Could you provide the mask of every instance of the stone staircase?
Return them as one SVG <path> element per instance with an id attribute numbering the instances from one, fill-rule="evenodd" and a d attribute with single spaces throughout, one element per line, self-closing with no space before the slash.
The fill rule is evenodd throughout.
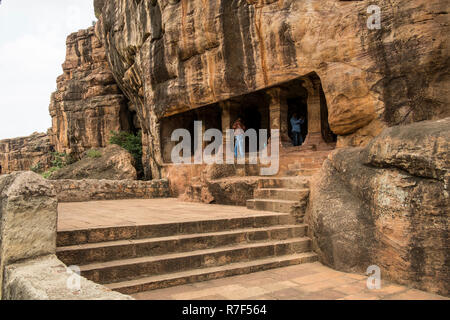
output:
<path id="1" fill-rule="evenodd" d="M 294 218 L 296 223 L 303 223 L 305 213 L 309 197 L 309 179 L 306 177 L 282 177 L 278 178 L 261 178 L 258 183 L 258 187 L 253 194 L 255 198 L 247 201 L 247 208 L 255 210 L 277 212 L 290 214 Z"/>
<path id="2" fill-rule="evenodd" d="M 324 161 L 332 150 L 312 151 L 298 151 L 294 149 L 290 150 L 288 149 L 281 160 L 280 169 L 280 176 L 276 177 L 261 178 L 258 182 L 258 186 L 254 193 L 254 199 L 247 200 L 247 208 L 262 211 L 270 211 L 290 214 L 296 219 L 296 223 L 303 223 L 310 192 L 309 185 L 309 178 L 319 171 Z"/>
<path id="3" fill-rule="evenodd" d="M 288 154 L 281 173 L 286 176 L 270 177 L 258 177 L 253 199 L 247 201 L 247 209 L 257 210 L 254 215 L 228 219 L 214 219 L 202 221 L 178 222 L 161 224 L 124 226 L 59 232 L 57 254 L 65 264 L 79 266 L 84 277 L 121 293 L 130 294 L 173 286 L 254 272 L 291 265 L 317 261 L 317 255 L 311 251 L 311 239 L 307 237 L 307 226 L 303 221 L 309 197 L 309 177 L 319 169 L 328 152 L 301 153 Z M 203 184 L 193 181 L 194 194 L 200 199 L 204 197 Z"/>
<path id="4" fill-rule="evenodd" d="M 310 151 L 294 152 L 290 154 L 287 154 L 283 160 L 284 164 L 280 171 L 280 176 L 311 176 L 319 171 L 324 161 L 328 155 L 331 151 Z"/>
<path id="5" fill-rule="evenodd" d="M 311 251 L 311 240 L 306 237 L 308 227 L 304 224 L 296 224 L 296 220 L 290 214 L 274 212 L 269 213 L 255 212 L 255 215 L 229 219 L 221 219 L 136 226 L 129 226 L 59 232 L 57 255 L 66 265 L 79 265 L 82 276 L 122 293 L 130 294 L 178 285 L 259 271 L 274 268 L 316 261 L 318 257 Z M 271 191 L 271 188 L 299 186 L 290 181 L 269 180 L 262 182 L 262 194 L 280 195 L 280 190 Z M 293 199 L 307 191 L 299 188 L 286 193 L 287 199 Z"/>

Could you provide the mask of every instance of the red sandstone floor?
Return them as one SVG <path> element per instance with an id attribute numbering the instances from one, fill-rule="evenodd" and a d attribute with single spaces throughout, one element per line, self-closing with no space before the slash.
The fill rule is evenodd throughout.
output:
<path id="1" fill-rule="evenodd" d="M 251 210 L 244 207 L 229 206 L 221 205 L 211 205 L 198 203 L 184 202 L 178 200 L 174 198 L 167 198 L 163 199 L 145 199 L 125 200 L 99 201 L 72 203 L 60 203 L 58 209 L 58 231 L 76 230 L 90 228 L 136 225 L 158 224 L 176 222 L 231 218 L 247 216 L 255 216 L 263 214 L 268 214 L 273 215 L 273 212 L 267 212 Z"/>
<path id="2" fill-rule="evenodd" d="M 367 278 L 363 275 L 339 272 L 324 266 L 320 263 L 316 262 L 242 275 L 169 288 L 140 293 L 132 296 L 139 300 L 441 300 L 447 298 L 418 290 L 382 281 L 381 289 L 368 290 L 366 284 Z"/>

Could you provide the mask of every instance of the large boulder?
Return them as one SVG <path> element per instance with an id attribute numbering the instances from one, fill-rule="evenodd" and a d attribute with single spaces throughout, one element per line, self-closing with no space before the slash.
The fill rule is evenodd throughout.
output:
<path id="1" fill-rule="evenodd" d="M 258 177 L 231 177 L 227 178 L 223 178 L 214 180 L 202 180 L 197 182 L 193 178 L 193 183 L 187 187 L 184 193 L 181 197 L 181 200 L 186 201 L 209 203 L 229 205 L 245 206 L 248 199 L 254 198 L 254 192 L 258 185 Z"/>
<path id="2" fill-rule="evenodd" d="M 310 201 L 307 216 L 315 249 L 323 263 L 339 270 L 354 272 L 365 272 L 370 265 L 380 266 L 383 278 L 444 295 L 449 295 L 450 281 L 449 261 L 450 257 L 448 228 L 450 200 L 449 195 L 450 153 L 450 118 L 438 121 L 426 121 L 404 126 L 398 126 L 387 129 L 364 148 L 354 148 L 338 150 L 331 154 L 324 164 L 316 179 L 312 179 Z"/>
<path id="3" fill-rule="evenodd" d="M 92 149 L 85 152 L 80 160 L 53 173 L 49 178 L 53 180 L 66 179 L 80 180 L 85 179 L 129 180 L 137 180 L 137 173 L 134 164 L 134 159 L 129 152 L 117 145 L 110 145 L 102 149 Z"/>
<path id="4" fill-rule="evenodd" d="M 14 173 L 0 176 L 0 287 L 1 287 L 4 270 L 5 266 L 15 262 L 44 255 L 55 254 L 56 248 L 57 206 L 56 193 L 50 182 L 44 179 L 39 175 L 32 172 L 14 172 Z M 2 295 L 2 289 L 0 288 L 0 299 Z"/>

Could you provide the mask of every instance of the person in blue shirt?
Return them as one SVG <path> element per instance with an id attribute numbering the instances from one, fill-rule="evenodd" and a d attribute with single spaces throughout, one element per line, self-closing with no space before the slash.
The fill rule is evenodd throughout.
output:
<path id="1" fill-rule="evenodd" d="M 302 143 L 303 145 L 303 138 L 301 134 L 301 125 L 304 124 L 304 121 L 301 117 L 299 120 L 297 113 L 294 113 L 291 118 L 290 121 L 292 127 L 293 141 L 293 145 L 296 146 L 300 146 Z"/>

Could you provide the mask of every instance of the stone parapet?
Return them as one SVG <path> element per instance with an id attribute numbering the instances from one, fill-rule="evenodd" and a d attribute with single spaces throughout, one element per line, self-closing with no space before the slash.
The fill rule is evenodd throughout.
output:
<path id="1" fill-rule="evenodd" d="M 56 190 L 58 202 L 76 202 L 106 200 L 133 199 L 134 198 L 146 199 L 168 197 L 170 196 L 169 184 L 168 180 L 155 180 L 149 181 L 127 180 L 102 180 L 87 179 L 83 180 L 58 180 L 50 181 Z"/>

